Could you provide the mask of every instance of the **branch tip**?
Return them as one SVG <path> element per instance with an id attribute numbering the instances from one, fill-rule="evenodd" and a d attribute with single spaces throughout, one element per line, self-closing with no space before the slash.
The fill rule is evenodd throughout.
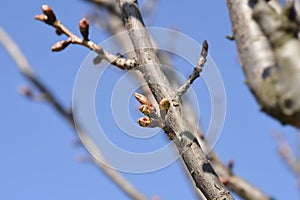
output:
<path id="1" fill-rule="evenodd" d="M 196 67 L 194 69 L 192 73 L 189 77 L 187 81 L 179 88 L 176 94 L 176 99 L 180 99 L 181 98 L 183 94 L 185 94 L 190 87 L 193 82 L 199 77 L 201 72 L 202 72 L 203 67 L 206 61 L 206 58 L 208 54 L 208 44 L 206 40 L 204 40 L 202 44 L 201 54 Z"/>
<path id="2" fill-rule="evenodd" d="M 208 52 L 208 44 L 207 40 L 204 40 L 202 44 L 202 50 L 201 55 L 206 56 Z"/>
<path id="3" fill-rule="evenodd" d="M 56 17 L 54 12 L 50 6 L 46 4 L 42 5 L 42 10 L 44 14 L 45 16 L 46 14 L 47 19 L 43 21 L 46 23 L 50 25 L 54 24 L 55 20 L 56 22 Z"/>
<path id="4" fill-rule="evenodd" d="M 84 18 L 80 20 L 79 25 L 80 32 L 83 37 L 84 40 L 90 40 L 88 39 L 89 33 L 89 23 L 87 19 Z"/>

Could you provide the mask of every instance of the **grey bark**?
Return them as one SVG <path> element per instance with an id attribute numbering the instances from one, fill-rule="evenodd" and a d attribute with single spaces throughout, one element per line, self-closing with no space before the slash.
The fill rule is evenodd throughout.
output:
<path id="1" fill-rule="evenodd" d="M 132 0 L 120 0 L 119 2 L 122 16 L 135 50 L 140 67 L 137 69 L 142 73 L 144 78 L 158 103 L 161 99 L 166 98 L 170 100 L 171 106 L 168 112 L 167 125 L 164 129 L 169 135 L 173 135 L 173 140 L 183 160 L 195 182 L 196 186 L 199 188 L 206 198 L 210 200 L 219 199 L 233 199 L 230 193 L 219 179 L 202 150 L 193 133 L 181 112 L 181 103 L 175 100 L 176 98 L 176 94 L 173 90 L 168 80 L 160 67 L 159 61 L 156 55 L 148 33 L 144 26 L 144 24 L 136 1 Z"/>
<path id="2" fill-rule="evenodd" d="M 289 124 L 299 128 L 300 126 L 300 92 L 299 88 L 300 84 L 300 43 L 294 30 L 297 25 L 290 18 L 290 13 L 277 14 L 274 9 L 269 6 L 265 1 L 261 0 L 254 4 L 254 9 L 251 8 L 248 0 L 227 0 L 227 4 L 231 19 L 234 36 L 243 70 L 246 77 L 246 82 L 259 103 L 261 110 L 275 118 L 283 124 Z"/>

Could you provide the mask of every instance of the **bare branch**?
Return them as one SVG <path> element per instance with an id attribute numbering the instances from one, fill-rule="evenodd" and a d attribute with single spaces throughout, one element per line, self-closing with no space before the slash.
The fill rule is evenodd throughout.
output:
<path id="1" fill-rule="evenodd" d="M 180 112 L 181 106 L 180 102 L 172 102 L 168 114 L 166 122 L 167 126 L 163 129 L 175 143 L 190 173 L 194 180 L 196 185 L 201 191 L 207 199 L 211 200 L 216 199 L 233 199 L 226 187 L 221 182 L 217 176 L 199 145 L 195 137 L 193 137 L 193 132 Z M 119 0 L 119 3 L 123 19 L 136 52 L 137 58 L 141 66 L 138 68 L 143 75 L 157 102 L 159 102 L 164 98 L 171 99 L 175 99 L 175 93 L 172 89 L 169 82 L 164 74 L 161 70 L 159 62 L 147 31 L 146 30 L 138 8 L 137 0 Z"/>
<path id="2" fill-rule="evenodd" d="M 82 132 L 78 126 L 74 122 L 72 113 L 65 109 L 63 107 L 49 90 L 41 81 L 37 79 L 32 70 L 27 60 L 13 40 L 6 34 L 4 30 L 0 26 L 0 41 L 6 50 L 15 62 L 19 70 L 41 93 L 46 94 L 49 100 L 48 101 L 52 107 L 70 123 L 75 132 L 77 132 L 80 140 L 88 150 L 91 154 L 91 158 L 96 166 L 102 171 L 121 189 L 131 198 L 137 200 L 143 200 L 147 199 L 138 191 L 120 174 L 113 169 L 103 163 L 104 159 L 103 156 L 93 141 L 89 137 L 86 133 Z M 76 131 L 76 125 L 78 130 L 80 131 Z"/>
<path id="3" fill-rule="evenodd" d="M 192 73 L 189 77 L 189 78 L 186 82 L 186 83 L 181 86 L 178 90 L 176 96 L 176 98 L 180 99 L 181 98 L 183 94 L 185 94 L 190 87 L 194 81 L 195 80 L 199 77 L 201 72 L 202 72 L 203 67 L 206 61 L 206 59 L 208 52 L 208 44 L 206 40 L 205 39 L 202 45 L 202 48 L 201 55 L 198 61 L 197 65 L 194 69 Z"/>
<path id="4" fill-rule="evenodd" d="M 212 150 L 208 157 L 217 173 L 222 179 L 223 183 L 227 186 L 234 192 L 244 199 L 253 200 L 259 199 L 263 200 L 267 200 L 272 199 L 261 191 L 240 177 L 234 175 L 232 171 L 228 169 L 228 166 L 224 165 Z M 111 0 L 87 0 L 96 4 L 100 7 L 107 9 L 109 13 L 110 18 L 105 19 L 105 28 L 110 34 L 114 35 L 120 32 L 125 30 L 123 26 L 120 16 L 120 9 L 114 6 Z M 191 122 L 193 129 L 198 130 L 197 134 L 199 142 L 204 149 L 210 149 L 208 144 L 204 139 L 203 135 L 197 126 L 196 121 L 191 114 L 188 116 L 188 121 Z M 159 52 L 157 52 L 160 57 L 164 57 L 160 61 L 167 62 L 166 66 L 171 66 L 171 62 L 168 56 Z M 199 199 L 204 199 L 199 189 L 195 187 L 194 181 L 189 172 L 187 168 L 185 168 L 187 172 L 188 176 L 192 181 L 194 186 L 197 193 L 201 198 Z M 127 40 L 121 39 L 119 41 L 125 49 L 130 49 L 131 45 Z M 175 85 L 174 88 L 178 88 L 178 84 L 173 77 L 167 73 L 168 77 L 172 77 L 170 80 L 172 85 Z M 135 78 L 141 80 L 138 73 L 134 73 Z M 161 109 L 161 116 L 166 114 L 165 110 Z M 193 113 L 193 109 L 190 109 L 189 113 Z M 188 106 L 183 109 L 187 109 L 190 107 Z M 152 96 L 152 93 L 147 95 Z M 172 134 L 169 135 L 171 139 Z M 98 18 L 93 20 L 99 20 Z M 144 93 L 147 93 L 147 89 Z"/>
<path id="5" fill-rule="evenodd" d="M 97 62 L 95 64 L 99 62 L 103 59 L 107 60 L 107 61 L 121 69 L 125 69 L 129 70 L 134 68 L 138 66 L 138 63 L 136 59 L 130 59 L 114 55 L 106 51 L 101 47 L 88 39 L 88 24 L 87 20 L 83 19 L 80 21 L 79 26 L 82 35 L 83 35 L 84 39 L 81 38 L 74 34 L 61 23 L 56 17 L 51 7 L 47 5 L 43 5 L 42 8 L 44 14 L 38 15 L 35 16 L 35 19 L 42 21 L 49 25 L 54 27 L 57 33 L 64 34 L 69 38 L 63 41 L 58 42 L 52 47 L 52 51 L 58 51 L 62 50 L 67 47 L 70 43 L 74 44 L 78 44 L 86 47 L 98 54 L 98 57 L 96 57 Z"/>

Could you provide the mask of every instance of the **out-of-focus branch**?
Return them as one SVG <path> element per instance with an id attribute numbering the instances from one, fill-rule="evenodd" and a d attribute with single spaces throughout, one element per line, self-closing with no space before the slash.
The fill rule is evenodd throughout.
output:
<path id="1" fill-rule="evenodd" d="M 287 166 L 298 178 L 299 180 L 300 176 L 300 161 L 299 157 L 295 155 L 291 147 L 288 142 L 284 139 L 283 135 L 279 134 L 275 134 L 277 140 L 279 148 L 279 152 L 284 162 Z M 298 132 L 298 136 L 299 138 L 299 134 Z"/>
<path id="2" fill-rule="evenodd" d="M 241 177 L 233 173 L 232 166 L 224 165 L 214 152 L 210 152 L 210 160 L 214 168 L 224 184 L 232 191 L 236 194 L 243 199 L 248 200 L 273 200 L 273 198 L 269 196 L 259 189 Z"/>
<path id="3" fill-rule="evenodd" d="M 38 89 L 43 96 L 55 109 L 58 113 L 71 122 L 73 121 L 72 116 L 72 114 L 64 109 L 64 108 L 57 100 L 47 87 L 44 86 L 41 81 L 37 79 L 32 70 L 27 60 L 23 54 L 18 47 L 5 31 L 0 27 L 0 41 L 2 45 L 3 45 L 5 49 L 16 63 L 17 66 L 24 77 Z"/>
<path id="4" fill-rule="evenodd" d="M 74 123 L 72 114 L 60 104 L 56 98 L 50 91 L 34 74 L 30 65 L 25 57 L 21 51 L 15 43 L 0 26 L 0 42 L 15 62 L 18 68 L 23 75 L 42 93 L 47 96 L 47 99 L 50 104 L 59 114 L 63 116 L 65 120 L 69 122 L 76 133 L 77 132 L 81 142 L 85 145 L 84 146 L 89 148 L 88 150 L 91 154 L 91 158 L 96 166 L 103 172 L 123 191 L 131 198 L 137 200 L 145 200 L 146 198 L 130 183 L 120 174 L 116 171 L 103 163 L 104 159 L 103 156 L 94 142 L 90 139 L 88 135 L 82 131 L 81 132 L 79 126 Z M 76 131 L 76 125 L 78 130 Z"/>
<path id="5" fill-rule="evenodd" d="M 241 64 L 245 74 L 247 83 L 260 105 L 262 110 L 279 121 L 283 124 L 289 124 L 300 128 L 300 92 L 299 87 L 300 81 L 300 43 L 297 38 L 297 25 L 293 11 L 293 6 L 287 7 L 283 10 L 281 14 L 277 14 L 264 0 L 252 1 L 248 5 L 248 0 L 234 1 L 236 0 L 227 0 L 227 4 L 232 24 L 235 39 L 239 54 Z M 254 7 L 253 11 L 250 6 Z"/>
<path id="6" fill-rule="evenodd" d="M 121 18 L 121 15 L 120 10 L 118 6 L 115 2 L 114 0 L 84 0 L 84 1 L 95 4 L 96 5 L 99 7 L 106 9 L 109 13 L 113 13 L 112 14 L 117 16 L 117 17 Z"/>

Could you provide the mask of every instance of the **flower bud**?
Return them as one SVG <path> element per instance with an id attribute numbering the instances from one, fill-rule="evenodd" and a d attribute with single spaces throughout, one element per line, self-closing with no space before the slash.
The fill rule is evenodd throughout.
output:
<path id="1" fill-rule="evenodd" d="M 80 32 L 83 37 L 84 40 L 88 40 L 89 32 L 89 24 L 88 20 L 87 20 L 84 18 L 80 20 L 79 25 Z"/>
<path id="2" fill-rule="evenodd" d="M 140 126 L 144 127 L 149 126 L 152 122 L 151 118 L 150 118 L 146 116 L 144 117 L 143 117 L 137 120 L 137 122 L 138 122 Z"/>
<path id="3" fill-rule="evenodd" d="M 44 22 L 49 18 L 47 16 L 43 14 L 38 14 L 40 15 L 36 15 L 35 18 L 35 19 L 40 21 Z"/>
<path id="4" fill-rule="evenodd" d="M 50 25 L 51 25 L 56 21 L 56 17 L 53 10 L 52 9 L 49 5 L 45 4 L 43 5 L 42 6 L 42 10 L 44 14 L 45 15 L 47 16 L 47 20 L 45 20 L 46 23 Z"/>
<path id="5" fill-rule="evenodd" d="M 134 95 L 137 100 L 143 105 L 147 105 L 151 107 L 153 107 L 152 103 L 148 100 L 146 96 L 143 95 L 136 92 L 135 91 Z"/>
<path id="6" fill-rule="evenodd" d="M 68 40 L 63 40 L 65 41 L 60 41 L 56 43 L 52 46 L 52 50 L 53 52 L 57 52 L 62 50 L 66 48 L 70 43 L 70 41 Z"/>
<path id="7" fill-rule="evenodd" d="M 170 107 L 170 103 L 168 99 L 164 98 L 160 101 L 159 106 L 161 110 L 166 110 L 167 111 Z"/>
<path id="8" fill-rule="evenodd" d="M 142 113 L 146 115 L 150 115 L 151 112 L 154 111 L 154 107 L 151 107 L 147 105 L 141 105 L 139 108 L 139 109 Z"/>

